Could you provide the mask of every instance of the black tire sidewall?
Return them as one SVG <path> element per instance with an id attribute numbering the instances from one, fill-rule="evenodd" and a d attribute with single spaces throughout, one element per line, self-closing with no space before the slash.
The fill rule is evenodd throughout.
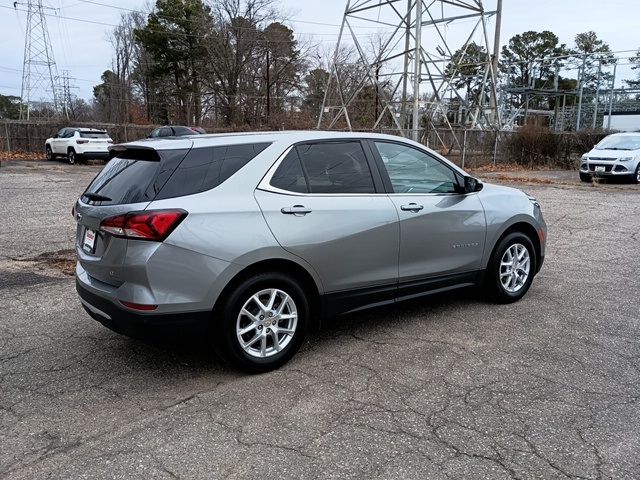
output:
<path id="1" fill-rule="evenodd" d="M 638 180 L 638 175 L 640 171 L 640 162 L 636 168 L 636 169 L 632 178 L 632 183 L 634 184 L 638 184 L 640 183 Z"/>
<path id="2" fill-rule="evenodd" d="M 579 175 L 580 176 L 580 180 L 583 182 L 590 182 L 592 181 L 592 177 L 591 176 L 587 174 L 583 174 L 581 171 Z"/>
<path id="3" fill-rule="evenodd" d="M 501 303 L 509 303 L 517 301 L 525 295 L 531 286 L 537 267 L 537 260 L 535 248 L 530 238 L 525 234 L 518 232 L 513 232 L 502 238 L 494 250 L 487 269 L 486 276 L 487 281 L 486 285 L 493 299 Z M 523 287 L 517 292 L 509 292 L 505 290 L 500 280 L 500 263 L 504 254 L 509 247 L 517 243 L 519 243 L 525 246 L 529 252 L 530 258 L 530 269 L 528 278 Z"/>
<path id="4" fill-rule="evenodd" d="M 55 157 L 50 146 L 48 145 L 45 147 L 45 151 L 46 159 L 49 161 L 53 160 Z"/>
<path id="5" fill-rule="evenodd" d="M 212 329 L 213 340 L 218 352 L 224 361 L 234 367 L 250 373 L 261 373 L 278 368 L 292 358 L 304 341 L 310 322 L 309 303 L 303 290 L 294 279 L 287 275 L 273 272 L 275 273 L 261 273 L 247 279 L 238 285 L 229 295 L 219 310 L 219 314 L 214 314 Z M 245 352 L 239 344 L 236 335 L 236 321 L 240 310 L 249 297 L 259 291 L 268 288 L 279 288 L 291 296 L 296 305 L 298 315 L 296 331 L 290 343 L 280 352 L 272 357 L 262 358 L 252 357 Z"/>
<path id="6" fill-rule="evenodd" d="M 73 165 L 74 164 L 76 163 L 78 159 L 77 155 L 73 149 L 70 149 L 68 152 L 68 163 Z"/>

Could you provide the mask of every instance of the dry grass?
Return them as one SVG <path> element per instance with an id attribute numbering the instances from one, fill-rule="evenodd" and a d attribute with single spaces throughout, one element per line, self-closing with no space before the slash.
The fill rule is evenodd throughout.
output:
<path id="1" fill-rule="evenodd" d="M 0 152 L 0 160 L 5 161 L 15 160 L 28 161 L 40 161 L 45 160 L 45 155 L 41 152 L 9 151 L 11 152 Z"/>
<path id="2" fill-rule="evenodd" d="M 21 262 L 27 262 L 32 263 L 35 270 L 46 270 L 50 269 L 55 270 L 67 276 L 73 276 L 75 272 L 76 258 L 75 250 L 69 249 L 66 249 L 53 252 L 47 252 L 31 258 L 25 258 L 18 260 Z"/>

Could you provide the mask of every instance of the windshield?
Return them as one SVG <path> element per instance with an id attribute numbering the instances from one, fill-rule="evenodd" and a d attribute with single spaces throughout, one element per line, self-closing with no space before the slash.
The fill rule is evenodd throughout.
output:
<path id="1" fill-rule="evenodd" d="M 82 138 L 99 139 L 108 139 L 109 137 L 107 133 L 105 132 L 80 131 L 80 137 Z"/>
<path id="2" fill-rule="evenodd" d="M 640 149 L 640 135 L 638 136 L 613 136 L 607 137 L 600 142 L 595 148 L 598 150 L 633 150 Z"/>

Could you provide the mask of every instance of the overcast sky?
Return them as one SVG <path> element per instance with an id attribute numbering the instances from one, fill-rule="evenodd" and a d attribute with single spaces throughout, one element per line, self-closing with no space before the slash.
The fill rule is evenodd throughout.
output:
<path id="1" fill-rule="evenodd" d="M 502 45 L 515 34 L 528 30 L 551 30 L 560 37 L 560 41 L 572 47 L 576 33 L 593 30 L 608 43 L 613 51 L 636 50 L 640 45 L 638 22 L 640 15 L 640 0 L 504 0 L 502 30 Z M 49 30 L 59 73 L 68 69 L 77 87 L 76 93 L 83 98 L 91 98 L 93 85 L 99 83 L 101 73 L 111 65 L 111 47 L 105 39 L 109 26 L 62 18 L 58 16 L 69 17 L 107 24 L 117 24 L 121 11 L 117 9 L 89 4 L 82 0 L 47 0 L 49 5 L 57 8 L 58 17 L 52 16 L 47 18 Z M 300 34 L 300 38 L 329 47 L 335 42 L 345 6 L 346 0 L 281 0 L 280 4 L 292 28 Z M 13 11 L 13 0 L 0 0 L 0 42 L 2 46 L 0 58 L 0 94 L 19 95 L 24 43 L 25 13 Z M 132 9 L 144 9 L 145 0 L 95 0 L 116 7 Z M 625 66 L 619 68 L 619 78 L 629 78 L 634 74 Z M 485 9 L 490 10 L 495 4 L 495 0 L 486 0 Z"/>

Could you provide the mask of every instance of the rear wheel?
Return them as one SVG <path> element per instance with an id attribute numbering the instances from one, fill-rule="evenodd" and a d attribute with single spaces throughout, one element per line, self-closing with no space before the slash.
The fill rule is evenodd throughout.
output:
<path id="1" fill-rule="evenodd" d="M 517 301 L 524 296 L 530 287 L 535 273 L 536 263 L 535 250 L 529 237 L 519 232 L 514 232 L 503 238 L 495 248 L 486 271 L 486 288 L 493 299 L 501 303 L 509 303 Z"/>
<path id="2" fill-rule="evenodd" d="M 304 292 L 292 278 L 286 275 L 274 272 L 258 274 L 244 281 L 231 293 L 219 311 L 220 317 L 212 319 L 214 342 L 223 360 L 235 367 L 254 373 L 264 372 L 278 368 L 292 358 L 304 340 L 309 322 L 309 306 Z"/>
<path id="3" fill-rule="evenodd" d="M 77 155 L 74 149 L 69 149 L 67 159 L 68 157 L 68 163 L 71 164 L 75 164 L 77 160 Z"/>
<path id="4" fill-rule="evenodd" d="M 592 179 L 591 175 L 580 172 L 579 174 L 581 182 L 591 182 L 592 180 Z"/>

